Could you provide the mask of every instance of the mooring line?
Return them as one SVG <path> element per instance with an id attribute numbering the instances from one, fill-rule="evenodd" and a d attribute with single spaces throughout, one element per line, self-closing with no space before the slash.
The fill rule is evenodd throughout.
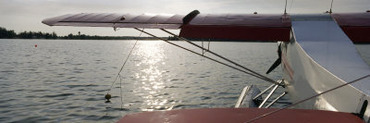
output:
<path id="1" fill-rule="evenodd" d="M 265 117 L 269 116 L 278 112 L 286 109 L 292 107 L 309 100 L 319 96 L 327 93 L 340 88 L 353 83 L 357 82 L 370 76 L 370 74 L 368 75 L 366 75 L 350 82 L 343 84 L 333 88 L 320 93 L 307 98 L 297 102 L 293 104 L 280 109 L 275 110 L 261 115 L 255 118 L 245 122 L 246 123 L 250 123 Z"/>
<path id="2" fill-rule="evenodd" d="M 127 62 L 131 55 L 138 42 L 138 40 L 136 40 L 128 55 L 125 60 L 118 73 L 117 74 L 115 79 L 112 84 L 110 88 L 107 92 L 108 95 L 111 90 L 113 86 L 116 82 L 118 78 L 119 78 L 121 82 L 120 74 L 122 71 Z M 142 33 L 141 34 L 140 32 L 139 37 L 141 37 Z"/>
<path id="3" fill-rule="evenodd" d="M 207 56 L 205 56 L 200 53 L 198 53 L 196 52 L 181 46 L 171 42 L 169 40 L 161 38 L 150 33 L 143 30 L 137 29 L 139 28 L 133 28 L 135 29 L 146 34 L 158 39 L 159 40 L 165 41 L 165 42 L 180 48 L 195 54 L 201 56 L 210 60 L 226 66 L 234 69 L 244 73 L 248 74 L 257 78 L 259 78 L 263 80 L 265 80 L 265 78 L 261 77 L 247 71 L 245 71 L 236 67 L 232 66 L 217 60 Z M 277 82 L 272 80 L 270 81 L 266 81 L 274 84 L 280 84 Z"/>

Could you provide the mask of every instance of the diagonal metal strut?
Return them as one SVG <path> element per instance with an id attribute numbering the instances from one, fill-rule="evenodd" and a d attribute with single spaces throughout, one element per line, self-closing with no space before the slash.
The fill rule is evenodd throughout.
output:
<path id="1" fill-rule="evenodd" d="M 280 85 L 279 83 L 270 79 L 271 80 L 267 81 L 266 78 L 259 76 L 247 71 L 241 69 L 227 64 L 223 62 L 217 60 L 207 56 L 205 56 L 200 53 L 198 53 L 196 52 L 181 46 L 171 42 L 169 40 L 161 38 L 150 33 L 145 31 L 138 28 L 133 28 L 135 29 L 146 34 L 158 39 L 159 40 L 165 41 L 165 42 L 180 48 L 195 54 L 201 56 L 210 60 L 218 63 L 231 68 L 239 71 L 250 75 L 260 79 L 265 80 L 268 82 L 278 85 Z"/>

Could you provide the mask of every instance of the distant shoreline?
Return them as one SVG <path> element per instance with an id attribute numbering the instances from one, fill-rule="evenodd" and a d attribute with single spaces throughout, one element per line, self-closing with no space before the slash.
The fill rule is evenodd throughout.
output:
<path id="1" fill-rule="evenodd" d="M 92 36 L 79 33 L 75 35 L 71 33 L 69 35 L 65 36 L 58 36 L 55 32 L 51 33 L 46 33 L 39 31 L 40 32 L 23 31 L 25 32 L 16 33 L 12 30 L 7 30 L 6 28 L 0 27 L 0 39 L 37 39 L 58 40 L 148 40 L 158 40 L 157 38 L 153 37 L 147 37 L 127 36 L 100 36 L 96 35 Z M 197 41 L 210 42 L 208 41 L 217 42 L 253 42 L 266 43 L 277 42 L 275 41 L 265 41 L 245 40 L 235 40 L 215 39 L 187 39 L 193 41 Z M 175 37 L 171 36 L 167 37 L 158 37 L 167 40 L 176 41 L 180 40 Z M 358 44 L 370 44 L 368 43 L 355 43 Z"/>
<path id="2" fill-rule="evenodd" d="M 71 33 L 69 35 L 65 36 L 58 36 L 55 32 L 51 33 L 45 33 L 40 31 L 38 32 L 26 31 L 18 33 L 19 34 L 16 33 L 12 30 L 7 30 L 6 28 L 0 27 L 0 39 L 56 39 L 61 40 L 59 39 L 74 40 L 157 40 L 156 38 L 152 37 L 146 37 L 126 36 L 101 36 L 95 35 L 93 36 L 82 34 L 79 32 L 75 35 Z M 169 40 L 173 40 L 177 38 L 171 37 L 160 37 Z"/>
<path id="3" fill-rule="evenodd" d="M 69 35 L 65 36 L 58 36 L 55 32 L 51 33 L 37 32 L 25 31 L 17 34 L 12 30 L 8 30 L 2 27 L 0 27 L 0 39 L 38 39 L 59 40 L 158 40 L 157 38 L 153 37 L 147 37 L 127 36 L 98 36 L 96 35 L 92 36 L 79 33 L 75 35 L 71 33 Z M 213 39 L 190 39 L 188 40 L 197 41 L 202 41 L 207 42 L 211 40 L 213 42 L 277 42 L 275 41 L 257 41 L 233 40 Z M 170 36 L 168 37 L 159 37 L 166 40 L 176 41 L 179 40 L 175 37 Z"/>
<path id="4" fill-rule="evenodd" d="M 42 39 L 44 38 L 36 39 L 38 38 L 30 39 L 13 38 L 0 38 L 0 40 L 6 40 L 4 39 L 14 40 L 18 40 L 16 39 L 23 40 L 49 40 L 51 41 L 56 40 L 54 41 L 61 40 L 66 40 L 74 41 L 72 40 L 79 41 L 100 41 L 98 40 L 105 41 L 130 41 L 134 40 L 147 41 L 162 41 L 158 39 Z M 277 41 L 243 41 L 227 40 L 213 40 L 209 41 L 203 40 L 191 40 L 189 41 L 196 42 L 202 42 L 206 43 L 211 42 L 242 42 L 259 43 L 274 43 Z M 168 40 L 171 41 L 179 41 L 179 42 L 183 40 Z M 159 37 L 164 39 L 167 37 Z"/>

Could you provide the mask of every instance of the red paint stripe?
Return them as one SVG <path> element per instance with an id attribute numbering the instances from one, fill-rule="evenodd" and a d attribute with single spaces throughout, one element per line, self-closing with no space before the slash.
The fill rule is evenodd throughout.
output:
<path id="1" fill-rule="evenodd" d="M 271 108 L 212 108 L 208 109 L 186 109 L 166 111 L 161 111 L 147 112 L 132 114 L 127 115 L 117 122 L 121 123 L 163 123 L 167 122 L 176 123 L 241 123 L 246 122 L 254 118 L 258 117 L 276 110 Z M 312 122 L 314 123 L 318 122 L 327 123 L 335 123 L 339 122 L 350 123 L 361 123 L 365 122 L 358 117 L 350 113 L 334 112 L 328 111 L 296 109 L 285 109 L 276 113 L 260 119 L 254 122 L 261 123 L 273 123 L 277 122 L 286 123 Z"/>
<path id="2" fill-rule="evenodd" d="M 259 41 L 289 41 L 290 35 L 290 27 L 260 27 L 238 26 L 233 26 L 219 25 L 215 26 L 209 25 L 184 25 L 181 30 L 180 35 L 182 37 L 190 39 L 203 39 L 230 40 L 238 40 Z"/>
<path id="3" fill-rule="evenodd" d="M 342 28 L 342 29 L 346 34 L 353 42 L 354 43 L 370 43 L 370 35 L 369 37 L 370 31 L 370 27 L 355 27 L 345 26 L 340 27 Z"/>

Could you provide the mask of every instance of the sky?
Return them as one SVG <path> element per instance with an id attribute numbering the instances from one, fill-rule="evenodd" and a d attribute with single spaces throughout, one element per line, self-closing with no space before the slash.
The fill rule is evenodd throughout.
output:
<path id="1" fill-rule="evenodd" d="M 4 27 L 9 30 L 13 30 L 17 33 L 25 31 L 30 31 L 55 32 L 59 35 L 77 34 L 79 31 L 82 34 L 92 35 L 113 36 L 138 36 L 140 33 L 132 29 L 120 29 L 114 32 L 113 28 L 79 27 L 52 27 L 42 24 L 41 21 L 46 18 L 67 14 L 80 13 L 128 13 L 132 14 L 155 13 L 180 14 L 185 15 L 194 10 L 198 10 L 202 13 L 251 13 L 255 12 L 262 13 L 283 13 L 285 4 L 285 0 L 0 0 L 0 27 Z M 323 13 L 329 10 L 330 6 L 331 0 L 287 0 L 288 3 L 287 8 L 287 13 Z M 370 9 L 370 0 L 334 0 L 333 7 L 333 12 L 343 13 L 344 12 L 364 12 Z"/>

